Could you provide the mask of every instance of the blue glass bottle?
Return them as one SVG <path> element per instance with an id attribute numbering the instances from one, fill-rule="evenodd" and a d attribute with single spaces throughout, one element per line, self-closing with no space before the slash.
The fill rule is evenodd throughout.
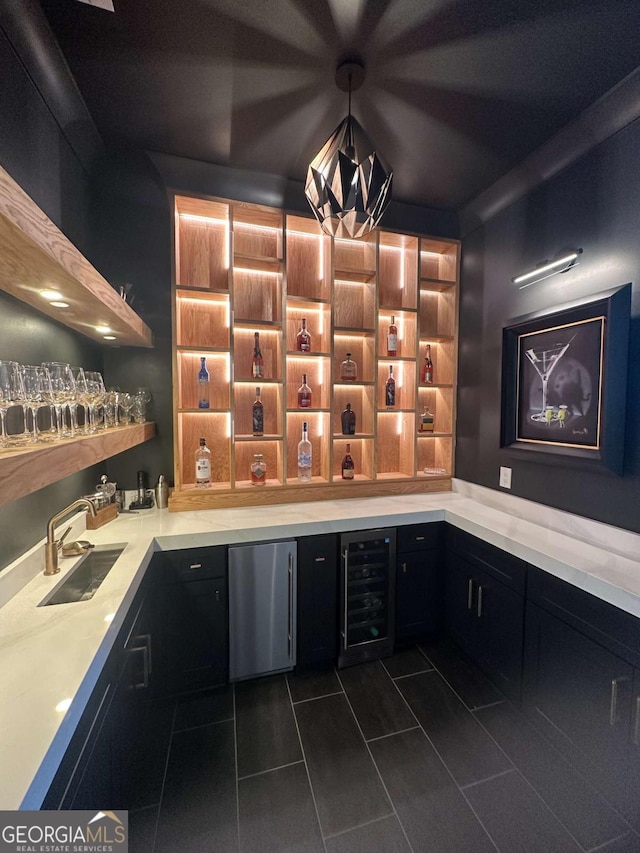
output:
<path id="1" fill-rule="evenodd" d="M 200 357 L 201 366 L 197 376 L 198 384 L 198 391 L 199 395 L 198 408 L 203 409 L 208 409 L 210 406 L 210 399 L 209 392 L 210 376 L 206 366 L 206 357 Z"/>

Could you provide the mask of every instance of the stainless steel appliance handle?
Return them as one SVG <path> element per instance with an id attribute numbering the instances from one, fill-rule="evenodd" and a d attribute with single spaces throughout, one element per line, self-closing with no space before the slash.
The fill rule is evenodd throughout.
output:
<path id="1" fill-rule="evenodd" d="M 348 613 L 348 552 L 346 549 L 343 553 L 344 567 L 344 607 L 343 640 L 343 645 L 346 652 L 348 645 L 347 637 Z"/>
<path id="2" fill-rule="evenodd" d="M 617 720 L 618 685 L 628 680 L 628 678 L 623 676 L 624 677 L 618 677 L 611 680 L 610 718 L 610 727 L 615 727 Z"/>
<path id="3" fill-rule="evenodd" d="M 292 658 L 292 643 L 293 621 L 293 553 L 288 555 L 288 637 L 288 655 L 291 660 Z"/>
<path id="4" fill-rule="evenodd" d="M 636 697 L 636 703 L 635 722 L 634 727 L 633 742 L 636 746 L 640 746 L 640 695 Z"/>
<path id="5" fill-rule="evenodd" d="M 131 685 L 131 689 L 137 690 L 138 689 L 146 689 L 149 685 L 149 674 L 150 670 L 149 665 L 149 650 L 146 644 L 145 645 L 132 648 L 128 650 L 131 653 L 142 653 L 143 659 L 143 680 L 140 682 L 136 682 Z"/>
<path id="6" fill-rule="evenodd" d="M 480 618 L 482 617 L 483 595 L 483 588 L 480 584 L 478 587 L 477 600 L 477 617 Z"/>
<path id="7" fill-rule="evenodd" d="M 473 609 L 473 579 L 469 577 L 468 583 L 467 606 L 469 611 Z"/>

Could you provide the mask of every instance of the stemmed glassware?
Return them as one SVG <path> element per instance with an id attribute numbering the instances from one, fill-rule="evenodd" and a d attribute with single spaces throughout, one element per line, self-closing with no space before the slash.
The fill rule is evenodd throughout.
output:
<path id="1" fill-rule="evenodd" d="M 102 377 L 99 372 L 90 371 L 86 371 L 85 374 L 87 386 L 87 396 L 89 412 L 89 432 L 96 432 L 96 408 L 103 403 L 106 393 Z"/>
<path id="2" fill-rule="evenodd" d="M 63 415 L 63 408 L 67 405 L 71 411 L 71 405 L 75 400 L 75 383 L 71 367 L 68 363 L 52 362 L 46 362 L 41 365 L 49 370 L 53 395 L 53 399 L 56 415 L 57 438 L 71 437 L 75 434 L 72 417 L 70 414 L 70 428 L 66 429 L 66 421 Z"/>
<path id="3" fill-rule="evenodd" d="M 7 411 L 14 406 L 21 404 L 24 397 L 24 391 L 20 374 L 19 366 L 16 362 L 4 361 L 0 361 L 0 421 L 1 427 L 0 444 L 0 448 L 8 447 L 15 443 L 10 438 L 7 432 L 6 425 L 6 419 Z"/>
<path id="4" fill-rule="evenodd" d="M 24 399 L 32 414 L 32 434 L 29 442 L 35 443 L 41 440 L 37 422 L 37 413 L 40 408 L 53 404 L 54 396 L 49 373 L 47 368 L 41 366 L 23 365 L 22 370 L 22 379 L 24 390 Z"/>
<path id="5" fill-rule="evenodd" d="M 73 425 L 76 431 L 80 432 L 85 435 L 89 433 L 89 427 L 88 408 L 89 404 L 87 382 L 84 369 L 81 367 L 72 366 L 71 369 L 75 385 L 76 393 L 75 400 L 71 407 Z M 85 410 L 84 425 L 81 431 L 78 425 L 77 412 L 79 405 Z"/>
<path id="6" fill-rule="evenodd" d="M 122 423 L 127 426 L 130 422 L 131 416 L 131 411 L 134 405 L 135 399 L 134 395 L 127 392 L 119 394 L 120 400 L 120 407 L 124 413 L 124 419 Z"/>

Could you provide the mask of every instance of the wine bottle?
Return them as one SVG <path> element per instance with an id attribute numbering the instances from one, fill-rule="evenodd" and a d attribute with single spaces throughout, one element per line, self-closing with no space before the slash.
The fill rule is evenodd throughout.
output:
<path id="1" fill-rule="evenodd" d="M 386 381 L 385 388 L 385 404 L 387 408 L 391 408 L 395 407 L 396 385 L 393 375 L 393 366 L 389 365 L 389 375 Z"/>
<path id="2" fill-rule="evenodd" d="M 256 387 L 256 398 L 253 404 L 252 409 L 253 435 L 256 436 L 262 436 L 264 432 L 264 407 L 261 398 L 261 391 L 260 387 Z"/>
<path id="3" fill-rule="evenodd" d="M 430 344 L 427 344 L 423 366 L 422 375 L 422 382 L 426 384 L 432 384 L 434 380 L 433 367 L 433 363 L 431 357 Z"/>
<path id="4" fill-rule="evenodd" d="M 345 455 L 342 461 L 342 479 L 348 480 L 353 480 L 355 475 L 355 467 L 353 459 L 350 453 L 350 444 L 347 442 Z"/>
<path id="5" fill-rule="evenodd" d="M 260 486 L 266 484 L 266 465 L 263 454 L 254 454 L 254 460 L 251 466 L 251 481 L 252 485 Z"/>
<path id="6" fill-rule="evenodd" d="M 311 481 L 312 475 L 312 445 L 308 438 L 308 424 L 304 421 L 302 431 L 302 438 L 298 445 L 297 451 L 298 461 L 298 480 L 301 482 L 307 482 Z"/>
<path id="7" fill-rule="evenodd" d="M 252 378 L 263 378 L 263 357 L 261 353 L 259 339 L 259 332 L 254 332 L 254 348 L 252 362 Z"/>
<path id="8" fill-rule="evenodd" d="M 356 435 L 356 416 L 351 407 L 351 403 L 347 402 L 346 407 L 341 416 L 342 430 L 342 435 Z"/>
<path id="9" fill-rule="evenodd" d="M 296 350 L 302 352 L 311 352 L 311 336 L 307 329 L 307 323 L 306 318 L 303 318 L 301 322 L 301 328 L 297 334 L 296 341 Z"/>
<path id="10" fill-rule="evenodd" d="M 347 353 L 345 359 L 341 363 L 340 375 L 341 381 L 355 381 L 357 378 L 357 363 L 351 359 L 351 353 Z"/>
<path id="11" fill-rule="evenodd" d="M 206 488 L 210 486 L 211 476 L 211 452 L 207 446 L 205 438 L 200 438 L 199 443 L 199 447 L 196 451 L 195 456 L 195 479 L 197 488 Z"/>
<path id="12" fill-rule="evenodd" d="M 310 408 L 312 404 L 312 392 L 307 382 L 307 375 L 305 372 L 302 376 L 302 383 L 298 390 L 298 408 Z"/>
<path id="13" fill-rule="evenodd" d="M 387 337 L 387 355 L 394 358 L 397 354 L 398 342 L 398 336 L 397 327 L 395 323 L 395 316 L 392 316 L 390 325 L 389 325 Z"/>
<path id="14" fill-rule="evenodd" d="M 199 399 L 198 404 L 198 408 L 203 409 L 208 409 L 210 406 L 210 375 L 206 365 L 206 357 L 200 357 L 200 369 L 197 376 L 198 386 L 198 393 Z"/>

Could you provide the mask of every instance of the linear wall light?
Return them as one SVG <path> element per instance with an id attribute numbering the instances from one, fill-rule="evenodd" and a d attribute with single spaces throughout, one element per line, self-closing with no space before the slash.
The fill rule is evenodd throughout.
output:
<path id="1" fill-rule="evenodd" d="M 551 276 L 561 273 L 565 273 L 571 268 L 576 265 L 577 258 L 582 254 L 583 250 L 579 249 L 564 253 L 552 261 L 544 261 L 533 269 L 527 272 L 516 276 L 511 279 L 513 283 L 518 285 L 520 289 L 524 288 Z"/>

